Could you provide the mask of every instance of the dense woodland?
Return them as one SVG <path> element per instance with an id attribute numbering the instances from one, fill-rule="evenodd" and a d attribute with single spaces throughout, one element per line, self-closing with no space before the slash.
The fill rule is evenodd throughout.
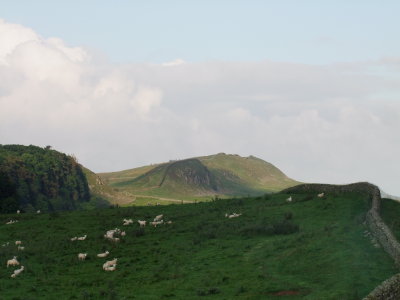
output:
<path id="1" fill-rule="evenodd" d="M 0 213 L 14 212 L 18 209 L 29 212 L 39 209 L 43 211 L 70 210 L 78 208 L 81 204 L 90 200 L 90 195 L 87 180 L 80 165 L 75 158 L 54 150 L 49 146 L 43 148 L 31 145 L 30 146 L 14 145 L 0 145 Z"/>

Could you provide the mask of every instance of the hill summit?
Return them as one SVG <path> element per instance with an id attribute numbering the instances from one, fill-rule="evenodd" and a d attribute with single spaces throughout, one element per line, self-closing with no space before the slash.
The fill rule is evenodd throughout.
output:
<path id="1" fill-rule="evenodd" d="M 233 154 L 220 153 L 215 155 L 197 157 L 169 162 L 116 172 L 99 174 L 102 179 L 110 185 L 135 195 L 141 195 L 165 197 L 176 197 L 188 199 L 195 197 L 206 197 L 217 195 L 232 196 L 255 195 L 277 191 L 300 183 L 288 177 L 272 164 L 253 156 L 243 157 Z"/>

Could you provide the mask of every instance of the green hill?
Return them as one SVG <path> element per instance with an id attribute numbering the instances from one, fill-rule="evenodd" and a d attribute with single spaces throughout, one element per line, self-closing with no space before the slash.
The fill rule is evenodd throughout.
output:
<path id="1" fill-rule="evenodd" d="M 217 196 L 234 196 L 257 195 L 267 192 L 274 192 L 300 183 L 289 178 L 277 168 L 271 164 L 253 156 L 245 157 L 220 153 L 220 154 L 187 159 L 116 172 L 98 174 L 106 183 L 121 190 L 126 191 L 138 197 L 160 199 L 165 196 L 167 200 L 181 199 L 192 200 L 202 199 Z"/>
<path id="2" fill-rule="evenodd" d="M 0 267 L 0 294 L 2 299 L 211 299 L 351 299 L 361 299 L 383 281 L 398 272 L 390 257 L 366 233 L 365 216 L 371 205 L 370 200 L 362 193 L 326 193 L 325 198 L 318 198 L 315 192 L 281 193 L 245 199 L 223 199 L 197 204 L 133 207 L 39 214 L 0 215 L 0 246 L 0 261 L 5 262 L 15 256 L 26 269 L 16 278 L 9 278 L 15 267 Z M 162 213 L 165 221 L 170 220 L 174 223 L 140 229 L 135 220 L 150 220 Z M 118 244 L 107 240 L 103 236 L 106 231 L 117 227 L 127 232 Z M 102 271 L 104 261 L 118 257 L 117 271 L 112 272 Z M 123 218 L 133 218 L 134 224 L 122 227 Z M 86 235 L 87 240 L 71 242 L 70 237 Z M 99 258 L 95 255 L 107 250 L 111 252 L 107 259 Z M 15 240 L 21 240 L 25 250 L 18 252 Z M 229 219 L 224 216 L 233 212 L 243 214 L 236 218 Z M 89 253 L 85 261 L 78 261 L 78 253 Z M 10 218 L 19 219 L 19 223 L 4 225 Z M 285 201 L 291 195 L 292 202 Z"/>
<path id="3" fill-rule="evenodd" d="M 43 211 L 66 210 L 70 210 L 78 208 L 82 204 L 88 202 L 90 198 L 89 190 L 86 178 L 80 165 L 75 158 L 51 149 L 51 147 L 42 148 L 32 145 L 28 146 L 16 145 L 0 145 L 0 212 L 14 212 L 18 209 L 28 211 L 33 211 L 39 209 Z"/>

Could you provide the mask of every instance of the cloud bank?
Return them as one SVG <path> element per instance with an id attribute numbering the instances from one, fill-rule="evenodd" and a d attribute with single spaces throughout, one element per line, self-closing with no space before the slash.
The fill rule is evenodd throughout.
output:
<path id="1" fill-rule="evenodd" d="M 374 61 L 329 65 L 309 65 L 270 61 L 252 62 L 214 62 L 192 63 L 179 59 L 161 64 L 112 64 L 100 59 L 82 47 L 71 47 L 58 38 L 44 38 L 30 28 L 0 20 L 0 139 L 2 144 L 8 143 L 50 145 L 59 150 L 76 155 L 81 163 L 95 171 L 113 171 L 168 160 L 223 152 L 257 156 L 275 164 L 291 177 L 308 182 L 344 183 L 365 180 L 376 183 L 389 193 L 400 195 L 398 182 L 400 161 L 400 111 L 399 58 L 385 58 Z"/>

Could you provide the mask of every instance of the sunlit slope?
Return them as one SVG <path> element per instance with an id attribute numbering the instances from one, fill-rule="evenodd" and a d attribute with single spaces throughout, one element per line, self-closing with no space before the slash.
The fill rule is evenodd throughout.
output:
<path id="1" fill-rule="evenodd" d="M 257 195 L 266 192 L 278 191 L 287 187 L 293 186 L 300 183 L 289 178 L 281 171 L 271 164 L 255 157 L 241 157 L 237 155 L 229 155 L 221 153 L 216 155 L 206 156 L 177 161 L 118 172 L 99 174 L 102 178 L 111 185 L 134 194 L 185 198 L 206 197 L 218 195 L 229 196 Z"/>

